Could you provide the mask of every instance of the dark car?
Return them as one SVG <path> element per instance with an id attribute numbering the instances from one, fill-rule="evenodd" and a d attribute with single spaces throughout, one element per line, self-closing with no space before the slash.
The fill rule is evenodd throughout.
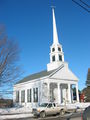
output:
<path id="1" fill-rule="evenodd" d="M 83 114 L 82 118 L 83 116 L 83 120 L 90 120 L 90 106 L 88 107 L 84 110 Z"/>

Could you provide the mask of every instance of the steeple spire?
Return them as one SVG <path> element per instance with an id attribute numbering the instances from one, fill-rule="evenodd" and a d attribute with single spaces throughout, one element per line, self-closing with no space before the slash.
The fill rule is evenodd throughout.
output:
<path id="1" fill-rule="evenodd" d="M 54 7 L 52 7 L 52 11 L 53 21 L 53 43 L 50 47 L 50 62 L 51 63 L 47 64 L 47 69 L 48 71 L 58 68 L 63 62 L 64 64 L 64 55 L 62 47 L 63 46 L 59 43 L 57 31 L 55 18 Z"/>
<path id="2" fill-rule="evenodd" d="M 53 20 L 53 44 L 58 44 L 59 42 L 58 41 L 58 37 L 56 25 L 55 16 L 54 11 L 54 7 L 52 7 Z"/>

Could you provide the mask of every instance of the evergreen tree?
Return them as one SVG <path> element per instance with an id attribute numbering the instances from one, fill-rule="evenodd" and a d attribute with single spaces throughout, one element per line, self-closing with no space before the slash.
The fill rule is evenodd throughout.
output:
<path id="1" fill-rule="evenodd" d="M 86 88 L 83 89 L 83 93 L 85 94 L 85 100 L 86 102 L 90 102 L 90 67 L 88 70 L 86 83 Z"/>
<path id="2" fill-rule="evenodd" d="M 87 76 L 86 85 L 87 87 L 90 86 L 90 69 L 89 67 Z"/>

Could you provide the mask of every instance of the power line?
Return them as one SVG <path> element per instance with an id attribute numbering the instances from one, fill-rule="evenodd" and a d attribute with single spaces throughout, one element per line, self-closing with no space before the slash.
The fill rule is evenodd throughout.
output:
<path id="1" fill-rule="evenodd" d="M 82 0 L 79 0 L 84 4 L 89 8 L 90 8 L 90 5 L 89 5 Z"/>
<path id="2" fill-rule="evenodd" d="M 85 10 L 90 13 L 90 10 L 88 8 L 90 8 L 90 6 L 82 0 L 80 0 L 80 3 L 75 0 L 72 0 L 72 1 L 81 7 Z M 84 7 L 84 4 L 86 7 Z M 80 3 L 82 3 L 81 5 Z M 87 8 L 87 7 L 89 7 Z M 83 4 L 83 5 L 82 5 Z"/>

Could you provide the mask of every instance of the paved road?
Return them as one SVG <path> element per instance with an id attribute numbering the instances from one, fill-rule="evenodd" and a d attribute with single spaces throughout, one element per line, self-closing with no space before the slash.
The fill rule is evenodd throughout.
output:
<path id="1" fill-rule="evenodd" d="M 81 113 L 75 113 L 71 114 L 67 114 L 63 117 L 58 116 L 60 115 L 56 116 L 49 116 L 45 118 L 41 119 L 43 118 L 26 118 L 14 119 L 11 120 L 81 120 Z"/>

